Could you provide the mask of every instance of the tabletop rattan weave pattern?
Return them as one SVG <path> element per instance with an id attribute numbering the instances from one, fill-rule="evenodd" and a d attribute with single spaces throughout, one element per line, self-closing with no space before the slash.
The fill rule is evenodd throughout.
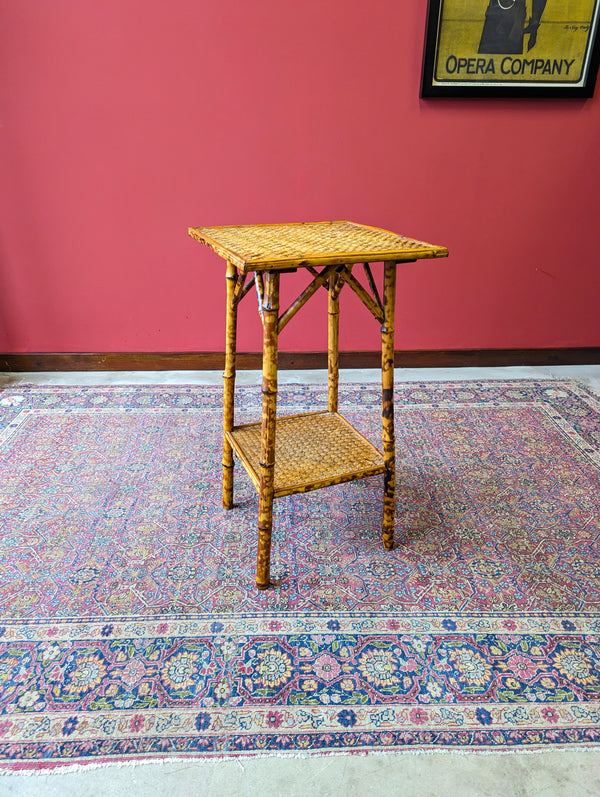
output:
<path id="1" fill-rule="evenodd" d="M 324 265 L 342 263 L 375 262 L 386 260 L 404 261 L 447 256 L 447 249 L 383 230 L 347 221 L 325 222 L 189 228 L 189 235 L 206 244 L 223 257 L 233 262 L 237 267 L 245 270 L 272 269 L 311 265 Z"/>

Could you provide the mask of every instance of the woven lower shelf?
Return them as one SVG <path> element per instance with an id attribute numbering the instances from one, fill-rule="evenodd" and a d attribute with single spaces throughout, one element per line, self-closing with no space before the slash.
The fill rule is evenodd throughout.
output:
<path id="1" fill-rule="evenodd" d="M 345 419 L 337 413 L 319 412 L 278 418 L 276 427 L 274 497 L 306 492 L 328 486 L 383 473 L 384 465 L 382 454 Z M 226 435 L 257 489 L 259 489 L 260 477 L 261 423 L 254 423 L 236 427 Z"/>

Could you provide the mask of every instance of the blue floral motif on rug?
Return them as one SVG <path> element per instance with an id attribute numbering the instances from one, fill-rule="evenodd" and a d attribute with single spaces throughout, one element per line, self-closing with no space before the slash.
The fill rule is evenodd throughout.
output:
<path id="1" fill-rule="evenodd" d="M 261 592 L 254 585 L 257 495 L 242 467 L 236 466 L 234 511 L 221 506 L 221 390 L 205 386 L 7 387 L 0 392 L 0 767 L 17 769 L 103 761 L 248 754 L 450 748 L 505 749 L 599 744 L 600 732 L 600 399 L 572 382 L 485 382 L 404 384 L 396 388 L 397 480 L 396 548 L 385 552 L 380 539 L 382 485 L 380 476 L 276 501 L 271 569 L 277 587 Z M 340 387 L 340 410 L 377 445 L 380 431 L 379 392 L 373 385 Z M 280 390 L 279 413 L 288 414 L 326 406 L 325 388 L 287 385 Z M 255 387 L 237 390 L 237 421 L 256 420 L 260 393 Z"/>

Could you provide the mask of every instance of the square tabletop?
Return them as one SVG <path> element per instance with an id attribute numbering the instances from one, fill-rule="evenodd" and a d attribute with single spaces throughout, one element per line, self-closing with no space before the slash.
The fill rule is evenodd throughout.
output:
<path id="1" fill-rule="evenodd" d="M 423 258 L 445 257 L 449 253 L 445 247 L 433 245 L 382 229 L 346 221 L 329 221 L 283 224 L 270 224 L 189 228 L 189 235 L 208 246 L 243 272 L 277 270 L 322 265 L 366 263 L 385 261 L 412 261 Z"/>

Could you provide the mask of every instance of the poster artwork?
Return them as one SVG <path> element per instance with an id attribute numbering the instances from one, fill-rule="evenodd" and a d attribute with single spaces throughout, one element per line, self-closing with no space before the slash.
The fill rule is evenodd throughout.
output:
<path id="1" fill-rule="evenodd" d="M 430 3 L 428 45 L 432 43 L 431 26 L 435 26 L 435 52 L 431 61 L 431 85 L 478 86 L 504 84 L 516 86 L 585 86 L 593 61 L 593 47 L 598 21 L 600 0 L 436 0 Z"/>

